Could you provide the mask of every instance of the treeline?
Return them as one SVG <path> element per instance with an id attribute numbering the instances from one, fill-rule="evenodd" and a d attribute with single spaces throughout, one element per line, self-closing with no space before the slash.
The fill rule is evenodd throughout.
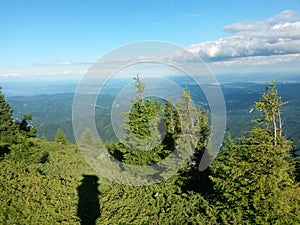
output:
<path id="1" fill-rule="evenodd" d="M 31 117 L 25 116 L 22 125 L 13 120 L 11 108 L 0 92 L 1 121 L 0 134 L 1 157 L 0 184 L 0 209 L 0 224 L 53 224 L 57 223 L 68 224 L 146 224 L 300 224 L 300 189 L 297 180 L 299 173 L 293 153 L 293 143 L 283 136 L 283 122 L 281 118 L 281 108 L 286 103 L 279 96 L 274 83 L 267 86 L 265 92 L 253 106 L 261 115 L 253 121 L 253 126 L 246 136 L 234 140 L 228 134 L 220 151 L 206 170 L 199 171 L 199 165 L 204 154 L 209 154 L 210 127 L 208 121 L 208 112 L 194 105 L 188 89 L 183 91 L 181 100 L 175 103 L 169 101 L 163 102 L 153 98 L 143 98 L 145 84 L 136 76 L 137 97 L 132 102 L 131 110 L 125 114 L 124 139 L 117 142 L 104 143 L 111 156 L 126 164 L 144 166 L 156 164 L 163 166 L 164 173 L 159 174 L 160 178 L 167 177 L 168 168 L 178 167 L 177 174 L 156 184 L 138 187 L 114 183 L 96 175 L 84 161 L 76 145 L 70 144 L 61 130 L 57 132 L 55 142 L 48 142 L 35 137 L 35 129 L 26 122 Z M 92 143 L 100 148 L 103 144 L 100 139 L 95 141 L 87 129 L 78 144 L 86 147 Z M 172 165 L 161 163 L 168 157 L 172 158 Z M 179 161 L 186 162 L 183 164 L 175 164 Z M 93 205 L 92 209 L 86 205 Z M 90 210 L 83 210 L 86 206 Z"/>

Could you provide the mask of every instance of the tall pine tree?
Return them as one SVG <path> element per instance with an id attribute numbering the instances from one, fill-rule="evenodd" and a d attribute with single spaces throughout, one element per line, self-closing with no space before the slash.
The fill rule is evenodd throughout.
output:
<path id="1" fill-rule="evenodd" d="M 191 95 L 188 89 L 186 87 L 182 94 L 181 100 L 177 102 L 174 107 L 171 102 L 167 102 L 165 109 L 165 121 L 167 128 L 167 133 L 165 141 L 168 148 L 173 148 L 172 160 L 165 166 L 173 170 L 178 169 L 183 178 L 180 182 L 187 186 L 196 185 L 191 184 L 191 180 L 198 180 L 200 176 L 199 165 L 203 154 L 207 147 L 210 134 L 210 128 L 208 124 L 208 115 L 206 111 L 202 111 L 200 107 L 196 107 L 193 103 Z M 193 189 L 195 187 L 188 187 Z"/>
<path id="2" fill-rule="evenodd" d="M 14 141 L 14 137 L 13 137 L 17 130 L 17 126 L 16 125 L 13 121 L 13 117 L 12 110 L 9 104 L 5 99 L 3 92 L 2 94 L 2 89 L 0 86 L 0 145 L 5 146 L 5 145 L 9 145 Z"/>
<path id="3" fill-rule="evenodd" d="M 125 114 L 125 123 L 123 127 L 125 133 L 124 138 L 121 143 L 122 149 L 126 163 L 144 165 L 158 162 L 160 158 L 159 154 L 161 153 L 163 148 L 162 141 L 162 135 L 159 129 L 159 125 L 161 121 L 161 118 L 163 110 L 161 104 L 151 98 L 144 99 L 143 94 L 145 88 L 145 84 L 141 82 L 138 75 L 133 79 L 136 80 L 137 94 L 138 94 L 135 100 L 132 101 L 131 110 Z"/>
<path id="4" fill-rule="evenodd" d="M 68 142 L 67 138 L 66 136 L 60 128 L 57 130 L 56 138 L 55 136 L 55 142 L 59 143 L 60 144 L 67 144 Z"/>
<path id="5" fill-rule="evenodd" d="M 220 222 L 226 224 L 232 223 L 235 224 L 299 224 L 300 220 L 297 211 L 299 208 L 299 188 L 295 182 L 293 175 L 294 165 L 290 160 L 290 151 L 292 147 L 291 142 L 277 135 L 278 127 L 274 125 L 274 121 L 279 123 L 280 109 L 282 105 L 281 99 L 278 95 L 273 83 L 266 88 L 266 92 L 262 96 L 262 100 L 255 104 L 255 108 L 262 113 L 260 118 L 255 121 L 260 121 L 260 126 L 254 126 L 250 132 L 248 137 L 243 137 L 236 140 L 228 139 L 212 164 L 211 168 L 212 172 L 211 179 L 214 184 L 215 197 L 215 204 L 220 208 Z"/>
<path id="6" fill-rule="evenodd" d="M 287 103 L 288 102 L 283 102 L 276 89 L 276 86 L 274 82 L 271 82 L 271 84 L 265 88 L 265 92 L 261 97 L 259 101 L 255 103 L 255 108 L 261 112 L 262 118 L 256 119 L 255 122 L 259 123 L 257 124 L 262 124 L 265 128 L 272 129 L 273 135 L 273 140 L 275 146 L 277 143 L 277 138 L 282 136 L 282 126 L 281 111 L 281 107 Z"/>

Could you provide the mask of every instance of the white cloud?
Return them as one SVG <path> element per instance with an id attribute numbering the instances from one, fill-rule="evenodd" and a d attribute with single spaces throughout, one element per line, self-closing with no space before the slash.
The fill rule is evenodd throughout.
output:
<path id="1" fill-rule="evenodd" d="M 225 27 L 224 31 L 229 33 L 230 36 L 216 40 L 192 45 L 187 48 L 189 50 L 197 55 L 205 61 L 209 62 L 213 65 L 235 65 L 240 64 L 250 65 L 265 64 L 263 65 L 298 61 L 300 54 L 300 24 L 299 17 L 292 11 L 283 11 L 278 15 L 262 21 L 249 21 L 231 24 Z"/>
<path id="2" fill-rule="evenodd" d="M 91 65 L 91 63 L 89 62 L 78 62 L 66 60 L 57 60 L 47 63 L 38 63 L 35 65 L 40 66 L 65 66 L 82 65 Z"/>
<path id="3" fill-rule="evenodd" d="M 261 21 L 252 21 L 240 22 L 229 25 L 224 27 L 224 31 L 226 32 L 235 33 L 243 32 L 256 31 L 260 31 L 271 28 L 275 25 L 282 24 L 286 24 L 284 23 L 295 21 L 299 19 L 299 17 L 296 13 L 292 11 L 286 10 L 275 16 L 271 18 Z"/>
<path id="4" fill-rule="evenodd" d="M 0 79 L 3 78 L 19 78 L 38 77 L 43 77 L 47 78 L 54 77 L 52 78 L 62 77 L 66 77 L 64 78 L 71 77 L 78 77 L 83 75 L 86 71 L 84 70 L 80 71 L 76 70 L 71 71 L 69 70 L 49 70 L 39 71 L 35 71 L 29 70 L 31 71 L 20 73 L 0 73 Z"/>
<path id="5" fill-rule="evenodd" d="M 55 61 L 50 65 L 71 65 L 75 63 L 76 62 L 70 61 L 57 60 Z"/>
<path id="6" fill-rule="evenodd" d="M 3 73 L 5 74 L 0 74 L 0 77 L 22 77 L 26 75 L 23 73 Z"/>

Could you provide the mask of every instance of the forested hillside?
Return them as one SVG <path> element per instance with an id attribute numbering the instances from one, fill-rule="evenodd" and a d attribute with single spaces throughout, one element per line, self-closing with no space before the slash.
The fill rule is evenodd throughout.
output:
<path id="1" fill-rule="evenodd" d="M 169 224 L 300 224 L 300 204 L 299 167 L 293 153 L 293 143 L 284 137 L 284 124 L 282 120 L 282 109 L 286 104 L 278 94 L 275 84 L 271 83 L 259 99 L 252 103 L 258 115 L 254 120 L 250 129 L 244 137 L 234 139 L 228 134 L 222 148 L 209 167 L 203 171 L 198 170 L 202 156 L 209 153 L 210 128 L 208 121 L 208 111 L 192 104 L 192 98 L 188 88 L 183 91 L 181 100 L 177 103 L 161 102 L 151 98 L 143 98 L 143 83 L 136 77 L 137 96 L 132 102 L 131 110 L 124 115 L 126 123 L 124 127 L 125 139 L 118 142 L 107 142 L 105 145 L 110 155 L 126 164 L 143 166 L 157 164 L 161 165 L 163 173 L 157 174 L 155 170 L 153 175 L 144 179 L 157 179 L 163 182 L 142 186 L 132 186 L 113 182 L 98 175 L 85 161 L 79 151 L 88 151 L 90 146 L 102 148 L 101 140 L 94 140 L 87 129 L 78 146 L 69 142 L 62 130 L 57 130 L 54 143 L 36 137 L 36 129 L 28 122 L 32 117 L 26 114 L 21 121 L 13 119 L 12 109 L 0 91 L 0 224 Z M 180 167 L 176 174 L 167 179 L 169 170 Z M 160 163 L 169 156 L 173 161 L 172 165 Z M 166 134 L 161 142 L 162 129 Z M 186 162 L 183 164 L 176 164 L 177 161 Z"/>
<path id="2" fill-rule="evenodd" d="M 67 83 L 58 89 L 46 94 L 28 93 L 22 96 L 10 95 L 11 87 L 4 82 L 5 88 L 6 98 L 14 110 L 14 117 L 22 118 L 24 113 L 28 113 L 33 115 L 33 120 L 30 122 L 37 127 L 37 135 L 53 142 L 58 128 L 62 129 L 70 142 L 75 143 L 72 126 L 72 107 L 74 96 L 74 90 L 68 89 L 71 84 Z M 252 124 L 251 120 L 259 115 L 254 111 L 250 113 L 254 102 L 258 99 L 267 83 L 264 79 L 262 83 L 252 78 L 248 81 L 246 76 L 242 76 L 244 80 L 234 80 L 233 76 L 221 81 L 221 87 L 225 99 L 227 115 L 227 126 L 226 130 L 234 137 L 240 137 L 246 134 L 251 128 Z M 288 138 L 293 140 L 297 148 L 300 149 L 300 123 L 298 123 L 298 116 L 300 112 L 300 93 L 297 91 L 300 87 L 300 82 L 298 76 L 290 79 L 287 78 L 287 82 L 283 82 L 277 76 L 275 80 L 280 80 L 277 84 L 277 88 L 283 99 L 288 100 L 289 104 L 285 105 L 282 110 L 282 115 L 284 123 L 284 135 Z M 115 86 L 106 91 L 101 101 L 97 101 L 97 105 L 104 106 L 101 108 L 96 108 L 96 123 L 98 131 L 101 132 L 101 137 L 104 141 L 111 140 L 114 132 L 110 124 L 110 118 L 111 106 L 117 94 L 125 86 L 119 84 L 125 81 L 118 79 L 109 86 Z M 199 87 L 189 80 L 180 76 L 173 80 L 183 88 L 187 86 L 195 103 L 207 108 L 207 102 L 204 94 L 200 92 Z M 28 82 L 29 90 L 34 89 Z M 60 93 L 63 86 L 66 92 Z M 254 75 L 249 75 L 248 79 Z M 18 84 L 15 89 L 19 87 Z"/>

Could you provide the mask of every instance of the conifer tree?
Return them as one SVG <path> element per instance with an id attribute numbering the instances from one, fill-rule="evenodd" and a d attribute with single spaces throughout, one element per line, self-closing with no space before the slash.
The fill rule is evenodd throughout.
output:
<path id="1" fill-rule="evenodd" d="M 175 156 L 178 157 L 178 161 L 180 161 L 184 160 L 188 163 L 191 163 L 190 158 L 194 152 L 195 149 L 197 144 L 197 138 L 195 134 L 195 109 L 192 103 L 192 99 L 189 91 L 186 87 L 183 92 L 181 101 L 177 102 L 176 107 L 178 111 L 180 123 L 180 134 L 176 140 L 175 139 L 175 144 L 178 154 Z M 187 170 L 189 168 L 185 167 L 187 168 L 183 168 L 183 170 Z"/>
<path id="2" fill-rule="evenodd" d="M 83 147 L 84 148 L 94 148 L 96 145 L 96 141 L 90 129 L 88 128 L 86 128 L 82 134 L 79 140 L 79 146 Z"/>
<path id="3" fill-rule="evenodd" d="M 56 135 L 55 139 L 55 143 L 56 142 L 60 144 L 67 144 L 68 142 L 68 141 L 66 136 L 60 128 L 59 128 Z"/>
<path id="4" fill-rule="evenodd" d="M 173 105 L 171 101 L 166 101 L 164 111 L 164 120 L 166 127 L 166 134 L 163 141 L 165 146 L 165 148 L 167 148 L 172 151 L 174 151 L 175 147 L 175 141 L 180 133 L 180 121 L 178 113 L 175 106 Z"/>
<path id="5" fill-rule="evenodd" d="M 6 102 L 4 95 L 2 92 L 2 88 L 0 86 L 0 144 L 3 145 L 8 145 L 12 143 L 14 139 L 13 136 L 17 130 L 17 128 L 14 122 L 13 121 L 13 117 L 12 110 L 8 102 Z"/>
<path id="6" fill-rule="evenodd" d="M 274 136 L 276 126 L 273 125 L 274 116 L 278 123 L 278 117 L 282 104 L 273 83 L 272 83 L 262 96 L 263 101 L 255 104 L 256 109 L 262 112 L 262 117 L 257 120 L 265 123 L 264 127 L 258 126 L 254 126 L 250 132 L 248 137 L 243 137 L 236 140 L 228 139 L 212 164 L 211 168 L 212 174 L 211 179 L 214 184 L 215 196 L 215 203 L 220 209 L 220 222 L 227 223 L 230 221 L 234 224 L 299 224 L 299 217 L 296 212 L 299 205 L 299 198 L 294 196 L 299 195 L 299 189 L 294 181 L 293 173 L 294 167 L 290 160 L 291 142 L 282 137 L 278 137 Z"/>
<path id="7" fill-rule="evenodd" d="M 143 99 L 143 93 L 145 85 L 140 80 L 138 76 L 134 78 L 136 81 L 136 86 L 138 90 L 138 97 L 132 102 L 132 106 L 130 111 L 125 114 L 126 120 L 124 127 L 125 137 L 123 141 L 124 145 L 131 149 L 141 151 L 147 151 L 152 150 L 156 147 L 160 145 L 161 141 L 161 134 L 159 130 L 159 124 L 161 119 L 162 109 L 161 104 L 155 101 L 151 98 Z"/>
<path id="8" fill-rule="evenodd" d="M 37 130 L 36 127 L 29 123 L 28 121 L 32 120 L 32 115 L 28 114 L 25 114 L 23 117 L 23 118 L 19 124 L 18 122 L 19 128 L 19 129 L 23 134 L 24 136 L 29 137 L 36 137 Z"/>
<path id="9" fill-rule="evenodd" d="M 137 74 L 137 76 L 133 78 L 136 82 L 136 85 L 135 85 L 138 90 L 138 94 L 139 94 L 138 98 L 142 103 L 142 104 L 144 103 L 144 99 L 143 95 L 145 87 L 145 84 L 140 81 L 139 74 Z"/>
<path id="10" fill-rule="evenodd" d="M 282 135 L 282 126 L 281 111 L 281 107 L 287 103 L 288 102 L 283 102 L 281 97 L 278 94 L 275 83 L 271 81 L 270 85 L 266 86 L 265 91 L 265 92 L 261 97 L 259 101 L 255 103 L 255 108 L 261 112 L 263 118 L 257 119 L 254 121 L 262 125 L 271 130 L 272 130 L 274 138 L 274 145 L 278 144 L 277 143 L 277 136 L 281 137 Z"/>
<path id="11" fill-rule="evenodd" d="M 200 109 L 200 107 L 197 107 L 192 104 L 192 99 L 189 90 L 186 88 L 183 93 L 181 101 L 177 103 L 177 107 L 180 119 L 180 135 L 176 142 L 176 146 L 183 155 L 178 157 L 184 157 L 189 156 L 188 166 L 187 170 L 197 170 L 203 153 L 207 146 L 209 138 L 210 132 L 210 128 L 208 124 L 207 112 Z"/>
<path id="12" fill-rule="evenodd" d="M 202 111 L 199 107 L 194 106 L 189 90 L 187 88 L 183 91 L 181 100 L 174 105 L 169 101 L 166 102 L 163 109 L 162 104 L 149 98 L 143 100 L 143 93 L 145 86 L 137 75 L 135 79 L 138 94 L 136 98 L 132 103 L 131 110 L 125 114 L 126 118 L 124 128 L 125 138 L 120 144 L 120 150 L 123 154 L 126 163 L 130 163 L 142 165 L 150 164 L 159 162 L 172 152 L 172 159 L 162 163 L 161 167 L 173 168 L 169 171 L 174 171 L 174 169 L 181 169 L 185 171 L 191 170 L 199 172 L 198 168 L 203 152 L 207 146 L 210 130 L 207 118 L 207 112 Z M 166 135 L 162 141 L 162 133 L 160 129 L 160 125 L 163 120 L 165 124 Z"/>
<path id="13" fill-rule="evenodd" d="M 208 123 L 207 112 L 202 110 L 198 107 L 194 106 L 191 95 L 188 89 L 186 87 L 182 94 L 182 99 L 176 103 L 175 107 L 169 102 L 166 103 L 165 112 L 165 120 L 167 128 L 167 147 L 173 147 L 172 151 L 173 151 L 171 163 L 164 165 L 172 170 L 179 169 L 179 172 L 182 176 L 181 183 L 185 185 L 190 185 L 194 180 L 198 180 L 200 175 L 198 167 L 204 152 L 206 150 L 209 138 L 210 130 Z"/>

